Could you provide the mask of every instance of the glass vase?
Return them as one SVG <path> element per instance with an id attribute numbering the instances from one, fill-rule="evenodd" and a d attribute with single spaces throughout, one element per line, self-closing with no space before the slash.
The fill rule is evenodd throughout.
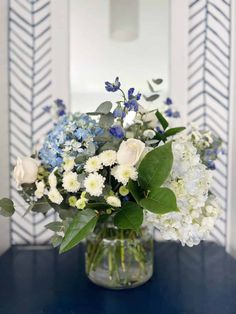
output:
<path id="1" fill-rule="evenodd" d="M 91 281 L 97 285 L 112 289 L 123 289 L 136 287 L 143 284 L 149 280 L 153 273 L 153 232 L 145 227 L 141 228 L 139 231 L 129 230 L 122 230 L 110 225 L 104 225 L 104 224 L 97 227 L 93 233 L 87 238 L 86 245 L 86 274 Z"/>

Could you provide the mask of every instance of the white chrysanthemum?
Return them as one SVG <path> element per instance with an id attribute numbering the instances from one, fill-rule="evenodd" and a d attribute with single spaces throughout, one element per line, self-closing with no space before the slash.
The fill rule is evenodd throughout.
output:
<path id="1" fill-rule="evenodd" d="M 143 136 L 147 138 L 148 139 L 153 139 L 156 134 L 154 130 L 150 129 L 146 129 L 143 133 Z"/>
<path id="2" fill-rule="evenodd" d="M 187 137 L 180 136 L 172 145 L 172 149 L 174 158 L 172 172 L 164 185 L 173 190 L 176 196 L 179 212 L 172 212 L 161 215 L 156 215 L 149 212 L 146 214 L 147 221 L 155 225 L 160 231 L 164 239 L 169 240 L 180 240 L 183 245 L 193 246 L 199 244 L 201 240 L 206 239 L 213 228 L 215 221 L 220 215 L 220 210 L 213 196 L 208 196 L 212 177 L 212 172 L 206 169 L 205 165 L 202 164 L 194 146 Z"/>
<path id="3" fill-rule="evenodd" d="M 107 203 L 113 207 L 121 207 L 121 202 L 119 198 L 115 196 L 108 196 L 106 200 Z"/>
<path id="4" fill-rule="evenodd" d="M 71 192 L 73 193 L 78 191 L 79 190 L 81 185 L 77 177 L 77 173 L 71 172 L 66 172 L 68 173 L 64 173 L 63 178 L 63 186 L 66 191 Z"/>
<path id="5" fill-rule="evenodd" d="M 75 163 L 74 159 L 75 158 L 68 157 L 64 158 L 64 160 L 63 169 L 67 172 L 73 170 L 73 169 L 75 165 Z"/>
<path id="6" fill-rule="evenodd" d="M 48 178 L 48 182 L 51 189 L 52 189 L 56 188 L 57 184 L 57 178 L 55 174 L 53 173 L 58 169 L 56 168 L 55 168 L 52 173 L 51 172 Z"/>
<path id="7" fill-rule="evenodd" d="M 50 190 L 48 194 L 48 197 L 52 203 L 56 203 L 56 204 L 60 205 L 63 200 L 63 198 L 59 191 L 55 188 L 54 188 Z"/>
<path id="8" fill-rule="evenodd" d="M 115 177 L 117 181 L 123 183 L 121 184 L 125 185 L 128 183 L 129 179 L 131 179 L 135 181 L 138 177 L 138 173 L 135 167 L 134 166 L 124 165 L 118 165 L 113 168 L 112 169 L 111 174 Z"/>
<path id="9" fill-rule="evenodd" d="M 45 184 L 44 181 L 40 181 L 35 183 L 36 185 L 36 187 L 35 196 L 39 199 L 43 197 L 45 188 Z"/>
<path id="10" fill-rule="evenodd" d="M 102 164 L 100 158 L 97 156 L 93 156 L 95 157 L 90 157 L 87 161 L 85 165 L 85 171 L 90 173 L 95 172 L 101 169 L 102 169 Z"/>
<path id="11" fill-rule="evenodd" d="M 103 152 L 99 155 L 99 157 L 101 161 L 104 166 L 111 166 L 115 164 L 117 160 L 117 155 L 116 151 L 112 150 L 107 150 Z"/>
<path id="12" fill-rule="evenodd" d="M 99 174 L 97 173 L 92 173 L 88 175 L 89 176 L 85 178 L 84 182 L 84 186 L 86 190 L 90 195 L 95 196 L 100 196 L 102 193 L 104 186 L 105 178 Z"/>

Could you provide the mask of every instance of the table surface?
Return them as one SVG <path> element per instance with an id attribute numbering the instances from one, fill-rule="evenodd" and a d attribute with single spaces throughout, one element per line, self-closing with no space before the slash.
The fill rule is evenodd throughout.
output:
<path id="1" fill-rule="evenodd" d="M 41 313 L 52 314 L 143 314 L 153 313 L 164 314 L 236 314 L 236 261 L 226 253 L 223 248 L 213 243 L 204 243 L 197 247 L 191 248 L 183 247 L 176 243 L 166 242 L 168 243 L 155 243 L 155 270 L 154 275 L 150 281 L 144 285 L 134 289 L 118 291 L 108 290 L 94 285 L 86 277 L 84 271 L 84 260 L 83 247 L 76 248 L 63 255 L 58 255 L 57 250 L 50 249 L 36 250 L 18 247 L 13 247 L 0 257 L 0 314 L 37 314 Z"/>

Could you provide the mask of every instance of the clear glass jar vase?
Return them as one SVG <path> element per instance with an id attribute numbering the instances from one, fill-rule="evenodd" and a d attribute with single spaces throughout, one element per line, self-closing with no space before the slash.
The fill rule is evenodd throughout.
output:
<path id="1" fill-rule="evenodd" d="M 153 232 L 143 226 L 139 231 L 129 230 L 122 230 L 110 225 L 103 224 L 98 226 L 92 234 L 87 238 L 86 245 L 86 274 L 91 281 L 97 285 L 112 289 L 123 289 L 136 287 L 143 284 L 149 280 L 153 273 L 153 258 L 154 254 L 153 249 Z"/>

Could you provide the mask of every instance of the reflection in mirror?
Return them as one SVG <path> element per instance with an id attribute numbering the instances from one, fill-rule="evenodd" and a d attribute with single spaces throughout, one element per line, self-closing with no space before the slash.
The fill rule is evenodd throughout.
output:
<path id="1" fill-rule="evenodd" d="M 85 112 L 94 110 L 101 102 L 108 99 L 114 101 L 118 100 L 118 95 L 111 93 L 108 95 L 104 87 L 104 81 L 113 81 L 116 76 L 119 76 L 122 83 L 123 88 L 134 87 L 148 95 L 147 79 L 158 78 L 163 78 L 164 82 L 161 86 L 161 97 L 159 102 L 168 95 L 169 41 L 169 14 L 168 1 L 164 0 L 96 0 L 70 0 L 70 65 L 71 97 L 72 111 L 80 111 Z"/>

